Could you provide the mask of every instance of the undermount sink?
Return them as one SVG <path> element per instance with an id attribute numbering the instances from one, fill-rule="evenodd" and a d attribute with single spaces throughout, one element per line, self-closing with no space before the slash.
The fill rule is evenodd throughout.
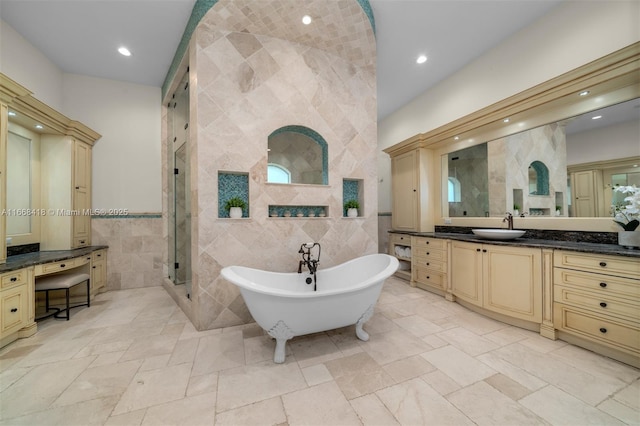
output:
<path id="1" fill-rule="evenodd" d="M 494 240 L 509 240 L 514 239 L 520 237 L 525 234 L 525 230 L 494 229 L 493 229 L 472 229 L 472 232 L 476 235 L 482 238 Z"/>

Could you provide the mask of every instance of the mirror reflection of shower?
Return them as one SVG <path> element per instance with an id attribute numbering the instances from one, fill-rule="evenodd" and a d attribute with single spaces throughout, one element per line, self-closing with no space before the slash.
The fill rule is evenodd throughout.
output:
<path id="1" fill-rule="evenodd" d="M 172 97 L 168 107 L 168 135 L 167 140 L 169 156 L 168 166 L 169 188 L 169 227 L 168 231 L 169 277 L 175 285 L 184 285 L 186 298 L 190 298 L 191 292 L 191 240 L 190 179 L 189 156 L 189 77 L 187 71 Z"/>

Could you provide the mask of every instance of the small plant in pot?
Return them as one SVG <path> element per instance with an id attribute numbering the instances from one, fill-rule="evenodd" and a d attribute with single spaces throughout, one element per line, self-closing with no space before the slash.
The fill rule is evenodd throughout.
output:
<path id="1" fill-rule="evenodd" d="M 636 231 L 640 224 L 640 188 L 633 186 L 618 186 L 613 190 L 627 195 L 624 199 L 625 204 L 620 203 L 612 206 L 614 214 L 613 221 L 622 227 L 623 231 L 619 231 L 618 236 L 619 244 L 629 248 L 640 247 L 640 231 Z"/>
<path id="2" fill-rule="evenodd" d="M 246 202 L 239 197 L 234 197 L 227 200 L 224 207 L 228 210 L 230 218 L 241 218 L 243 210 L 246 208 Z"/>
<path id="3" fill-rule="evenodd" d="M 347 217 L 357 217 L 358 215 L 359 202 L 356 200 L 347 200 L 349 201 L 345 202 L 344 207 L 347 212 Z"/>

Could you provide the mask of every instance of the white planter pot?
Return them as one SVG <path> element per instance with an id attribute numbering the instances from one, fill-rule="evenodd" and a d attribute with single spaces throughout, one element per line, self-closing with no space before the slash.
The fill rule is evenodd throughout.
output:
<path id="1" fill-rule="evenodd" d="M 350 217 L 357 217 L 358 215 L 358 210 L 355 208 L 349 208 L 347 211 L 347 216 Z"/>
<path id="2" fill-rule="evenodd" d="M 635 247 L 640 247 L 640 229 L 635 231 L 618 231 L 618 244 L 627 248 L 631 249 Z"/>
<path id="3" fill-rule="evenodd" d="M 231 207 L 229 213 L 230 218 L 235 218 L 233 219 L 241 218 L 242 216 L 242 208 L 240 207 Z"/>

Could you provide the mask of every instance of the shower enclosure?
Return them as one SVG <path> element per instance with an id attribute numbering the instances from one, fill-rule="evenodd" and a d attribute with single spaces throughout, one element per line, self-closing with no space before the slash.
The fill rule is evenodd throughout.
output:
<path id="1" fill-rule="evenodd" d="M 167 119 L 168 123 L 167 144 L 168 160 L 169 224 L 168 237 L 169 277 L 175 285 L 184 285 L 187 299 L 191 296 L 191 226 L 190 191 L 189 146 L 189 75 L 187 70 L 168 104 Z"/>

